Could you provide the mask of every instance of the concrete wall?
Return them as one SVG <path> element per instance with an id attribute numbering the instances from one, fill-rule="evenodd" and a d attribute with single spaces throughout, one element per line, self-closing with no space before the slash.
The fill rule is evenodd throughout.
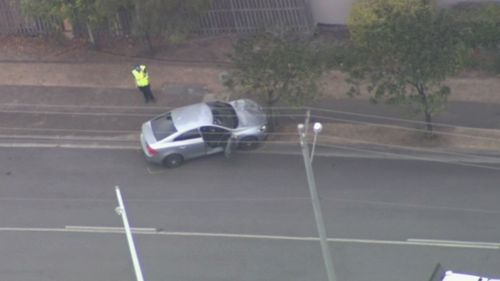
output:
<path id="1" fill-rule="evenodd" d="M 311 11 L 314 19 L 316 23 L 327 24 L 345 24 L 352 5 L 355 0 L 309 0 L 311 7 Z"/>
<path id="2" fill-rule="evenodd" d="M 347 18 L 349 14 L 352 4 L 357 0 L 309 0 L 313 17 L 316 23 L 327 24 L 346 24 Z M 466 0 L 468 1 L 460 0 L 437 0 L 439 6 L 448 6 L 456 4 L 462 2 L 486 2 L 484 1 L 493 2 L 500 2 L 500 0 Z"/>

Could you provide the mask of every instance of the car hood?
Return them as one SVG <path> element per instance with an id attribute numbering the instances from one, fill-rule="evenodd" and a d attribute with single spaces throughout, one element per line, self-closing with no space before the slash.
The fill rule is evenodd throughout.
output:
<path id="1" fill-rule="evenodd" d="M 239 120 L 239 127 L 263 126 L 267 124 L 267 119 L 266 115 L 261 107 L 255 102 L 251 100 L 247 99 L 240 99 L 233 101 L 229 102 L 234 108 Z"/>

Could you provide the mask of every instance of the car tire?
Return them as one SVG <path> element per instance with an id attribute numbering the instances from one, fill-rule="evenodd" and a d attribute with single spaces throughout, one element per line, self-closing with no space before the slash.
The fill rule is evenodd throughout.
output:
<path id="1" fill-rule="evenodd" d="M 247 151 L 256 149 L 258 146 L 259 145 L 257 137 L 253 136 L 249 136 L 242 138 L 238 143 L 238 148 L 241 150 Z"/>
<path id="2" fill-rule="evenodd" d="M 164 158 L 162 162 L 163 162 L 163 165 L 169 168 L 175 168 L 180 166 L 184 161 L 184 159 L 182 155 L 178 154 L 173 154 Z"/>

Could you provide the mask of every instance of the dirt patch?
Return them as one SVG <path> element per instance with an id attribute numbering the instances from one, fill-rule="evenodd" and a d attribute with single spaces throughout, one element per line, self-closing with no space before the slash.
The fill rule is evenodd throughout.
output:
<path id="1" fill-rule="evenodd" d="M 471 71 L 471 72 L 464 73 L 458 77 L 449 78 L 443 83 L 449 86 L 451 90 L 450 101 L 479 102 L 496 103 L 500 104 L 500 92 L 497 90 L 500 89 L 500 76 L 493 76 Z M 333 71 L 325 75 L 325 76 L 322 80 L 324 87 L 324 94 L 329 97 L 336 99 L 345 99 L 350 86 L 345 80 L 346 79 L 346 75 L 338 71 Z M 368 100 L 370 96 L 365 93 L 355 97 L 358 99 Z"/>
<path id="2" fill-rule="evenodd" d="M 0 36 L 0 60 L 6 60 L 19 61 L 28 60 L 39 61 L 59 59 L 74 58 L 70 53 L 79 52 L 87 52 L 90 46 L 85 41 L 76 39 L 74 40 L 57 40 L 53 39 L 49 40 L 43 37 L 27 37 L 5 36 Z"/>
<path id="3" fill-rule="evenodd" d="M 115 38 L 103 40 L 99 42 L 98 48 L 94 48 L 91 44 L 83 40 L 78 39 L 68 40 L 43 37 L 28 37 L 0 36 L 0 60 L 16 61 L 65 62 L 90 62 L 117 61 L 132 59 L 166 60 L 192 62 L 228 62 L 227 55 L 231 50 L 234 39 L 230 36 L 207 37 L 195 39 L 178 44 L 160 45 L 156 45 L 154 54 L 151 54 L 144 43 L 128 38 Z"/>

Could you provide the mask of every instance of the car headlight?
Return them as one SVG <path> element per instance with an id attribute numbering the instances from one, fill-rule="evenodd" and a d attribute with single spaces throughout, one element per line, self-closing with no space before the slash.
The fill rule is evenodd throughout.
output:
<path id="1" fill-rule="evenodd" d="M 265 132 L 267 130 L 267 126 L 266 125 L 262 125 L 260 129 L 261 132 Z"/>

